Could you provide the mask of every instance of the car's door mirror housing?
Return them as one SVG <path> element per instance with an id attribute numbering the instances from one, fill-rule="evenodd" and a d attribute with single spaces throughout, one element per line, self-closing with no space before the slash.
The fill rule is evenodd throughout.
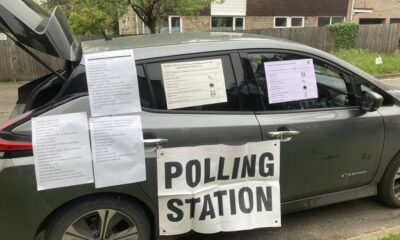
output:
<path id="1" fill-rule="evenodd" d="M 371 112 L 375 111 L 381 107 L 383 103 L 383 97 L 379 94 L 375 92 L 371 91 L 363 91 L 362 93 L 361 104 L 361 108 L 366 111 Z"/>

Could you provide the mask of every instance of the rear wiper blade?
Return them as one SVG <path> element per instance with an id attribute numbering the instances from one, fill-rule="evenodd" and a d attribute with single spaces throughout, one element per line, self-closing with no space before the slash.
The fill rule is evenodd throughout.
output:
<path id="1" fill-rule="evenodd" d="M 61 80 L 66 81 L 65 77 L 60 74 L 56 71 L 54 70 L 46 63 L 41 59 L 34 53 L 24 45 L 17 40 L 13 38 L 10 34 L 7 33 L 7 31 L 2 32 L 10 39 L 20 48 L 30 55 L 33 58 L 46 68 L 48 70 L 54 74 L 61 79 Z"/>

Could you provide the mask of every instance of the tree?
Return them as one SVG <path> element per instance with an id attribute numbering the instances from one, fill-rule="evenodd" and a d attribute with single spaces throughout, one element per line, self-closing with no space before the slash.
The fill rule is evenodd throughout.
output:
<path id="1" fill-rule="evenodd" d="M 172 13 L 177 15 L 186 16 L 192 16 L 197 15 L 203 10 L 209 7 L 211 3 L 216 2 L 223 2 L 223 0 L 125 0 L 127 4 L 149 28 L 152 34 L 156 33 L 157 22 L 163 17 L 169 15 L 168 13 Z"/>
<path id="2" fill-rule="evenodd" d="M 209 8 L 211 3 L 216 2 L 222 3 L 225 0 L 47 0 L 43 5 L 50 10 L 56 6 L 61 5 L 75 33 L 80 34 L 99 34 L 98 23 L 110 33 L 118 33 L 118 20 L 130 7 L 149 28 L 152 34 L 156 33 L 157 25 L 161 18 L 172 14 L 184 16 L 193 16 L 197 15 L 204 9 Z"/>
<path id="3" fill-rule="evenodd" d="M 105 29 L 108 33 L 113 34 L 118 33 L 118 19 L 126 10 L 126 5 L 124 9 L 121 0 L 84 0 L 86 1 L 78 0 L 48 0 L 42 5 L 48 9 L 52 9 L 57 6 L 61 6 L 74 32 L 81 35 L 91 35 L 100 34 L 101 32 L 100 26 Z"/>

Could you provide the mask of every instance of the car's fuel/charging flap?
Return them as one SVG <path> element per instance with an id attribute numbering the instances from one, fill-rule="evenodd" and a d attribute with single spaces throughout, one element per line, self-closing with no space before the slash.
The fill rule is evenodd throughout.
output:
<path id="1" fill-rule="evenodd" d="M 55 8 L 52 14 L 47 13 L 46 11 L 32 1 L 28 0 L 14 1 L 16 0 L 0 0 L 0 23 L 21 43 L 32 48 L 62 59 L 69 61 L 80 61 L 82 53 L 80 43 L 76 38 L 71 29 L 65 16 L 59 8 Z"/>

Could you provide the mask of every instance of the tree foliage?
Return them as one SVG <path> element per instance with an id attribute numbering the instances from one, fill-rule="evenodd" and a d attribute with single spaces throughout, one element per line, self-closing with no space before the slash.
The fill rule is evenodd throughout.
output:
<path id="1" fill-rule="evenodd" d="M 69 21 L 72 28 L 76 34 L 85 35 L 92 35 L 101 34 L 101 27 L 110 34 L 118 34 L 118 19 L 126 10 L 126 5 L 124 10 L 120 0 L 48 0 L 44 3 L 44 7 L 51 9 L 57 6 L 61 6 Z"/>
<path id="2" fill-rule="evenodd" d="M 56 6 L 61 5 L 75 33 L 80 34 L 99 34 L 100 30 L 98 26 L 99 23 L 104 28 L 111 34 L 118 33 L 118 19 L 127 12 L 128 8 L 132 9 L 150 30 L 152 34 L 157 32 L 157 25 L 162 18 L 169 15 L 192 16 L 198 15 L 201 11 L 208 8 L 212 2 L 222 2 L 225 0 L 48 0 L 43 4 L 47 9 L 52 9 Z"/>
<path id="3" fill-rule="evenodd" d="M 156 29 L 158 21 L 164 16 L 170 15 L 191 16 L 198 15 L 201 11 L 209 7 L 211 3 L 216 2 L 221 2 L 222 4 L 223 0 L 122 0 L 127 3 L 138 16 L 149 28 L 152 34 L 156 33 Z"/>

